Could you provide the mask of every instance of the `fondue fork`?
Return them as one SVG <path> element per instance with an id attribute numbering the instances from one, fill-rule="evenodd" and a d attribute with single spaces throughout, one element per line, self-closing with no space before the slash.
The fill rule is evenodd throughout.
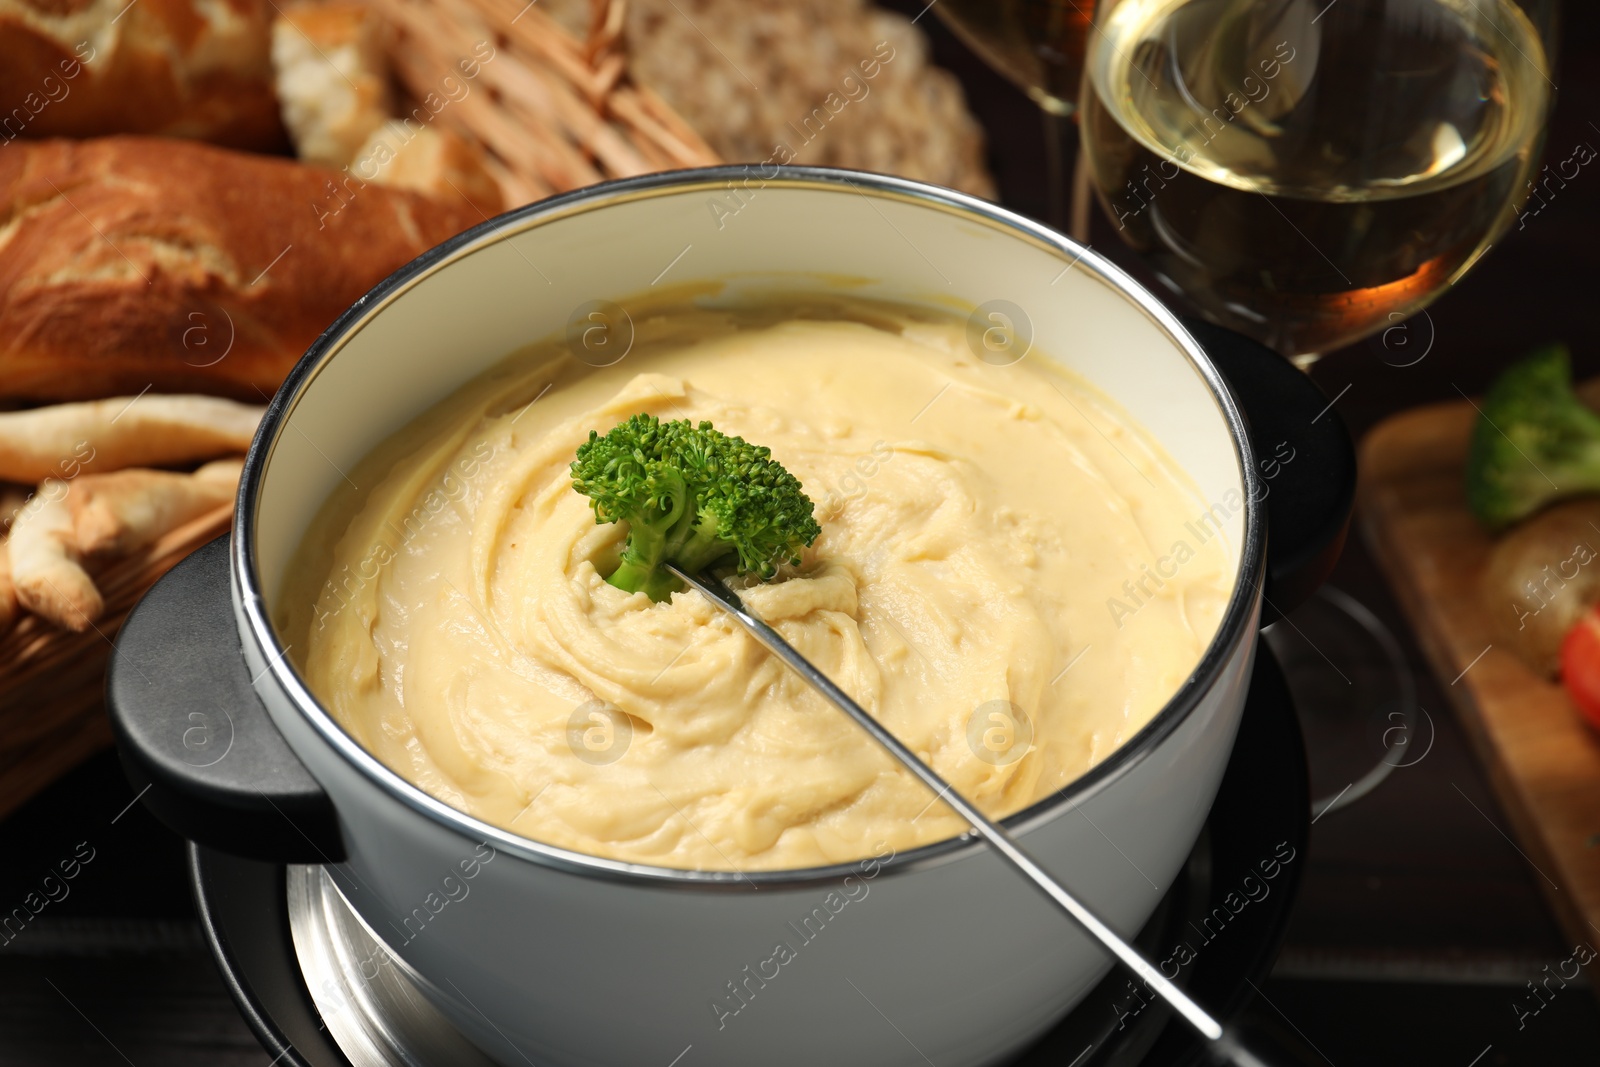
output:
<path id="1" fill-rule="evenodd" d="M 1005 860 L 1155 992 L 1208 1042 L 1209 1049 L 1218 1062 L 1232 1063 L 1240 1067 L 1269 1067 L 1268 1063 L 1241 1045 L 1236 1037 L 1166 977 L 1159 969 L 1094 913 L 1024 851 L 1008 831 L 982 813 L 830 679 L 744 604 L 737 593 L 707 571 L 696 576 L 668 562 L 665 567 L 740 623 L 741 627 L 825 698 L 850 717 L 898 761 L 958 813 Z"/>

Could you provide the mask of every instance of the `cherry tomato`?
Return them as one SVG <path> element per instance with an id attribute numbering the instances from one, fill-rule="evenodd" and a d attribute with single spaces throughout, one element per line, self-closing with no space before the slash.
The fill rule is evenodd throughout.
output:
<path id="1" fill-rule="evenodd" d="M 1600 609 L 1592 609 L 1575 624 L 1564 639 L 1560 654 L 1561 674 L 1564 686 L 1575 707 L 1593 725 L 1600 729 Z"/>

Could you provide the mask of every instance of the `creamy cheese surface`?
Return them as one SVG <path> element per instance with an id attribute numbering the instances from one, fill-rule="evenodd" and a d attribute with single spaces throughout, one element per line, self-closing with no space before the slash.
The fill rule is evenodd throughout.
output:
<path id="1" fill-rule="evenodd" d="M 278 624 L 310 688 L 346 731 L 400 775 L 461 810 L 532 839 L 602 857 L 669 867 L 736 870 L 813 867 L 913 847 L 962 833 L 964 822 L 694 591 L 659 604 L 605 584 L 626 529 L 600 525 L 567 476 L 578 443 L 637 412 L 702 421 L 770 448 L 813 498 L 822 533 L 799 567 L 743 592 L 750 604 L 924 759 L 992 816 L 1014 813 L 1072 781 L 1140 729 L 1188 678 L 1218 628 L 1238 559 L 1179 466 L 1107 399 L 1035 354 L 1003 368 L 973 358 L 962 319 L 875 305 L 728 313 L 685 306 L 636 317 L 633 347 L 614 367 L 592 369 L 555 342 L 519 352 L 396 435 L 359 466 L 310 528 L 280 602 Z"/>

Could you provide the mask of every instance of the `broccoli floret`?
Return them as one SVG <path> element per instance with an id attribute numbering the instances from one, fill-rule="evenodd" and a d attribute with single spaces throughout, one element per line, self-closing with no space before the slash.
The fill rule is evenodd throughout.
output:
<path id="1" fill-rule="evenodd" d="M 618 567 L 607 579 L 611 585 L 629 592 L 644 591 L 655 601 L 665 600 L 684 585 L 663 566 L 669 562 L 694 573 L 726 558 L 736 558 L 737 570 L 770 580 L 784 560 L 798 564 L 800 549 L 813 543 L 821 531 L 813 516 L 813 504 L 797 479 L 772 457 L 769 449 L 721 433 L 703 420 L 697 427 L 686 420 L 663 422 L 651 414 L 636 414 L 603 436 L 594 430 L 578 449 L 571 470 L 573 489 L 590 498 L 597 524 L 627 522 L 629 535 Z"/>
<path id="2" fill-rule="evenodd" d="M 1496 530 L 1522 519 L 1557 499 L 1600 491 L 1600 416 L 1583 404 L 1573 389 L 1568 352 L 1564 345 L 1550 345 L 1531 354 L 1504 371 L 1485 395 L 1471 441 L 1466 472 L 1467 497 L 1473 513 L 1488 526 Z"/>

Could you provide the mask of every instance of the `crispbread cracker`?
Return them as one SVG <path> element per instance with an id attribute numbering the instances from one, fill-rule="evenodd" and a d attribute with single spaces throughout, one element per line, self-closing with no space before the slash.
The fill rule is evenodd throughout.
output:
<path id="1" fill-rule="evenodd" d="M 951 73 L 929 65 L 927 40 L 907 18 L 858 0 L 630 0 L 625 34 L 631 72 L 640 83 L 656 91 L 700 133 L 720 155 L 732 162 L 790 162 L 871 170 L 928 181 L 992 199 L 995 187 L 985 168 L 982 129 L 966 108 L 960 85 Z M 587 0 L 541 0 L 540 6 L 580 37 L 589 23 Z M 788 160 L 779 145 L 795 153 Z"/>

